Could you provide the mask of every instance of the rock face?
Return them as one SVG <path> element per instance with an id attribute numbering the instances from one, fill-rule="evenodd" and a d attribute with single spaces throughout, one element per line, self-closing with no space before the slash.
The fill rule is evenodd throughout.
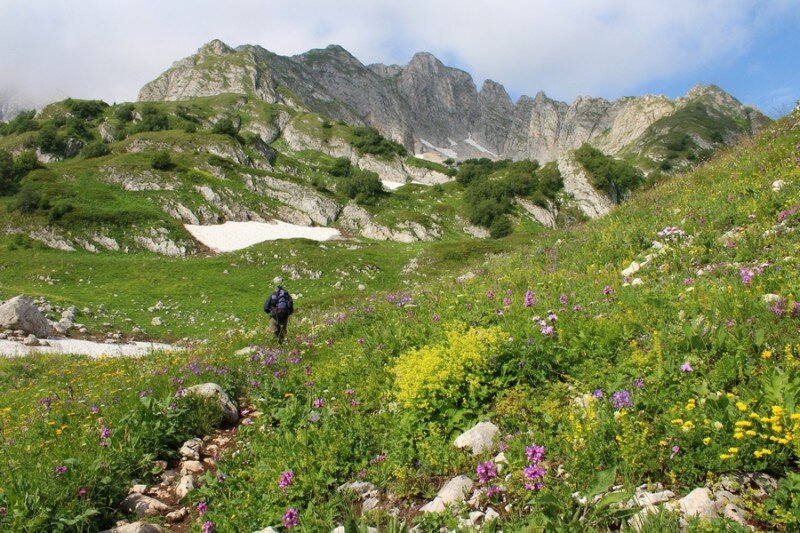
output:
<path id="1" fill-rule="evenodd" d="M 582 166 L 565 153 L 558 160 L 558 166 L 563 179 L 564 191 L 573 196 L 578 206 L 585 215 L 591 218 L 596 218 L 607 213 L 615 206 L 608 195 L 595 189 L 590 183 L 588 174 Z"/>
<path id="2" fill-rule="evenodd" d="M 363 64 L 341 47 L 334 45 L 291 57 L 282 57 L 257 46 L 245 45 L 234 49 L 216 39 L 203 47 L 194 55 L 177 62 L 159 77 L 142 88 L 138 98 L 143 101 L 176 100 L 227 93 L 250 95 L 270 103 L 282 103 L 291 107 L 306 109 L 355 125 L 373 125 L 385 136 L 401 143 L 416 153 L 432 152 L 437 156 L 458 158 L 483 157 L 555 161 L 563 154 L 588 141 L 608 153 L 618 153 L 624 149 L 648 149 L 636 143 L 655 125 L 662 129 L 673 127 L 663 121 L 689 107 L 701 105 L 711 116 L 733 118 L 739 125 L 723 134 L 727 143 L 740 134 L 749 134 L 766 124 L 768 119 L 715 86 L 697 86 L 684 97 L 673 101 L 663 96 L 624 97 L 614 101 L 590 97 L 580 97 L 570 104 L 550 99 L 541 91 L 535 97 L 521 96 L 515 104 L 501 84 L 487 79 L 479 90 L 468 73 L 445 65 L 430 53 L 416 53 L 406 65 Z"/>
<path id="3" fill-rule="evenodd" d="M 235 425 L 239 418 L 238 410 L 235 404 L 230 400 L 228 396 L 218 384 L 212 383 L 206 383 L 197 385 L 187 388 L 185 394 L 188 395 L 194 394 L 210 398 L 216 398 L 223 413 L 223 418 L 222 423 L 226 425 Z"/>
<path id="4" fill-rule="evenodd" d="M 0 305 L 0 327 L 7 329 L 20 330 L 40 338 L 45 338 L 54 333 L 53 327 L 50 323 L 42 314 L 31 299 L 23 295 L 19 295 Z"/>

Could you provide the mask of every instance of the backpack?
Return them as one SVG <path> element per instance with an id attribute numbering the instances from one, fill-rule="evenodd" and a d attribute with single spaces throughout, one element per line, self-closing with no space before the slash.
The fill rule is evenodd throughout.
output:
<path id="1" fill-rule="evenodd" d="M 267 300 L 264 305 L 264 311 L 277 318 L 282 318 L 290 316 L 293 312 L 293 300 L 290 294 L 286 290 L 281 287 L 272 294 Z"/>

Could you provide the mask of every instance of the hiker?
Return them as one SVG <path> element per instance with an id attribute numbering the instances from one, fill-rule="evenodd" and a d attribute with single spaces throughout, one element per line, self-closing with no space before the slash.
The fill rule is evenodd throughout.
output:
<path id="1" fill-rule="evenodd" d="M 264 312 L 270 315 L 269 329 L 277 338 L 280 345 L 285 341 L 288 319 L 293 312 L 293 301 L 291 295 L 282 286 L 283 280 L 281 277 L 277 277 L 273 280 L 276 285 L 276 289 L 264 303 Z"/>

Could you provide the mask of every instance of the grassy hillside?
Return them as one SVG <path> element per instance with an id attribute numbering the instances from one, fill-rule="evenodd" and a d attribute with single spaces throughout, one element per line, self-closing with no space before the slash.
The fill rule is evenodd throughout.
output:
<path id="1" fill-rule="evenodd" d="M 193 530 L 253 531 L 282 524 L 289 508 L 298 511 L 300 531 L 327 531 L 342 523 L 399 531 L 415 522 L 425 532 L 459 527 L 453 512 L 417 514 L 448 478 L 465 473 L 487 490 L 480 499 L 499 513 L 495 526 L 507 531 L 619 530 L 637 510 L 616 507 L 640 485 L 660 483 L 680 496 L 733 472 L 765 472 L 781 480 L 777 492 L 742 491 L 740 504 L 756 528 L 792 531 L 799 527 L 797 468 L 800 394 L 796 225 L 800 222 L 800 117 L 795 116 L 694 171 L 640 193 L 607 216 L 572 229 L 540 233 L 539 238 L 429 245 L 362 245 L 361 249 L 295 242 L 277 251 L 273 244 L 224 257 L 166 261 L 148 256 L 28 250 L 36 263 L 13 250 L 0 272 L 4 292 L 26 291 L 88 302 L 103 288 L 119 296 L 105 301 L 107 308 L 124 310 L 139 323 L 148 320 L 144 307 L 164 298 L 180 323 L 192 314 L 202 323 L 174 333 L 207 331 L 210 345 L 182 353 L 130 360 L 36 357 L 0 361 L 0 382 L 8 392 L 0 400 L 1 442 L 0 525 L 9 530 L 95 530 L 121 518 L 116 505 L 131 481 L 154 482 L 151 458 L 171 459 L 181 438 L 209 432 L 210 406 L 186 404 L 179 390 L 196 383 L 216 380 L 238 399 L 247 421 L 236 431 L 236 452 L 224 456 L 200 488 L 187 496 Z M 271 278 L 277 265 L 293 260 L 340 277 L 344 289 L 333 289 L 330 277 L 286 283 L 293 292 L 302 292 L 287 347 L 277 348 L 258 318 L 263 281 Z M 455 436 L 486 418 L 497 424 L 507 463 L 498 477 L 487 465 L 497 450 L 476 456 L 452 446 Z M 375 483 L 382 503 L 363 517 L 359 501 L 335 488 L 354 479 Z M 650 517 L 645 531 L 678 531 L 677 515 L 665 511 Z M 717 517 L 711 525 L 688 521 L 692 530 L 742 531 L 742 527 Z M 590 497 L 620 484 L 624 492 L 596 503 L 581 503 L 572 493 Z M 224 336 L 229 312 L 246 322 L 245 333 Z M 235 356 L 233 352 L 251 343 L 266 348 L 260 354 Z M 418 273 L 400 271 L 413 256 L 419 259 Z M 292 483 L 278 486 L 282 474 L 292 471 Z M 453 278 L 468 271 L 475 276 L 459 284 Z M 374 275 L 363 292 L 354 285 Z M 116 267 L 127 273 L 111 278 Z"/>

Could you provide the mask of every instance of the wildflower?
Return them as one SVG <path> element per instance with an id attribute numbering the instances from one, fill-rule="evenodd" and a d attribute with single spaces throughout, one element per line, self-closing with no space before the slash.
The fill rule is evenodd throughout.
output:
<path id="1" fill-rule="evenodd" d="M 542 479 L 546 473 L 545 467 L 538 465 L 529 465 L 523 469 L 523 475 L 529 480 L 536 481 Z"/>
<path id="2" fill-rule="evenodd" d="M 316 398 L 313 402 L 312 404 L 315 409 L 321 409 L 325 404 L 325 402 L 323 398 Z"/>
<path id="3" fill-rule="evenodd" d="M 632 407 L 633 404 L 629 390 L 622 390 L 615 392 L 612 396 L 612 403 L 616 409 L 621 409 L 627 407 Z"/>
<path id="4" fill-rule="evenodd" d="M 315 423 L 319 421 L 320 417 L 319 413 L 313 412 L 312 412 L 309 417 L 309 421 L 313 423 Z"/>
<path id="5" fill-rule="evenodd" d="M 248 417 L 245 417 L 241 422 L 242 425 L 252 425 L 253 423 L 252 419 Z"/>
<path id="6" fill-rule="evenodd" d="M 278 485 L 281 490 L 285 492 L 287 488 L 292 484 L 294 479 L 294 475 L 292 470 L 288 470 L 281 473 Z"/>
<path id="7" fill-rule="evenodd" d="M 603 294 L 607 296 L 611 295 L 613 293 L 613 289 L 608 285 L 606 285 L 603 290 Z"/>
<path id="8" fill-rule="evenodd" d="M 100 438 L 102 439 L 106 439 L 110 438 L 111 434 L 111 432 L 110 428 L 103 426 L 100 431 Z"/>
<path id="9" fill-rule="evenodd" d="M 709 445 L 711 442 L 711 438 L 709 437 L 705 437 L 702 442 L 703 442 L 704 445 Z"/>
<path id="10" fill-rule="evenodd" d="M 670 456 L 671 459 L 675 457 L 680 451 L 680 447 L 676 445 L 675 445 L 671 448 L 671 452 L 672 452 Z"/>
<path id="11" fill-rule="evenodd" d="M 433 323 L 434 322 L 439 322 L 441 318 L 439 314 L 437 313 L 433 315 L 431 319 Z"/>
<path id="12" fill-rule="evenodd" d="M 94 405 L 93 404 L 90 408 L 90 412 L 93 414 L 97 414 L 100 412 L 100 408 Z"/>
<path id="13" fill-rule="evenodd" d="M 60 476 L 64 474 L 68 471 L 68 467 L 65 465 L 61 465 L 56 467 L 55 467 L 54 471 L 57 476 Z"/>
<path id="14" fill-rule="evenodd" d="M 497 485 L 493 485 L 489 487 L 488 487 L 486 492 L 487 498 L 491 498 L 496 495 L 505 491 L 505 488 L 501 486 Z"/>
<path id="15" fill-rule="evenodd" d="M 772 351 L 768 350 L 764 350 L 761 355 L 762 358 L 766 360 L 770 359 L 771 358 L 773 354 Z"/>
<path id="16" fill-rule="evenodd" d="M 300 362 L 300 358 L 298 356 L 294 355 L 289 358 L 289 362 L 292 364 L 297 364 Z"/>
<path id="17" fill-rule="evenodd" d="M 567 295 L 562 293 L 559 298 L 559 303 L 562 305 L 566 305 L 568 302 L 568 297 Z"/>
<path id="18" fill-rule="evenodd" d="M 693 284 L 694 283 L 694 279 L 690 277 L 688 277 L 684 279 L 684 285 L 686 285 L 688 286 Z"/>
<path id="19" fill-rule="evenodd" d="M 640 389 L 644 387 L 645 383 L 643 378 L 639 378 L 633 381 L 634 388 Z"/>
<path id="20" fill-rule="evenodd" d="M 552 326 L 546 323 L 541 323 L 540 326 L 540 330 L 542 335 L 549 336 L 554 334 L 556 329 Z"/>
<path id="21" fill-rule="evenodd" d="M 535 297 L 533 293 L 529 288 L 525 294 L 524 301 L 525 308 L 526 307 L 532 307 L 535 303 L 536 302 Z"/>
<path id="22" fill-rule="evenodd" d="M 551 322 L 556 322 L 558 319 L 556 313 L 551 310 L 548 310 L 547 319 Z"/>
<path id="23" fill-rule="evenodd" d="M 747 268 L 743 268 L 741 269 L 740 270 L 740 274 L 742 283 L 746 285 L 750 284 L 751 281 L 754 274 L 755 273 L 751 270 Z"/>
<path id="24" fill-rule="evenodd" d="M 503 300 L 503 305 L 507 307 L 510 307 L 512 303 L 512 301 L 510 297 L 505 297 Z"/>
<path id="25" fill-rule="evenodd" d="M 508 448 L 508 444 L 504 441 L 499 441 L 498 443 L 498 447 L 499 451 L 503 452 L 507 450 Z"/>
<path id="26" fill-rule="evenodd" d="M 362 337 L 363 338 L 359 338 L 357 342 L 358 342 L 359 345 L 363 345 L 365 341 L 366 340 Z"/>
<path id="27" fill-rule="evenodd" d="M 141 398 L 143 398 L 148 396 L 152 394 L 153 390 L 152 388 L 148 388 L 139 392 L 138 395 Z"/>
<path id="28" fill-rule="evenodd" d="M 604 397 L 604 393 L 600 388 L 596 389 L 592 392 L 592 396 L 596 399 L 601 399 Z"/>
<path id="29" fill-rule="evenodd" d="M 771 455 L 772 451 L 766 448 L 762 448 L 764 449 L 754 451 L 754 455 L 756 458 L 760 458 L 766 455 Z"/>
<path id="30" fill-rule="evenodd" d="M 744 412 L 747 410 L 747 404 L 741 401 L 739 401 L 735 403 L 736 407 L 739 411 Z"/>
<path id="31" fill-rule="evenodd" d="M 196 509 L 199 515 L 201 516 L 205 514 L 208 510 L 208 505 L 206 501 L 201 501 L 196 505 Z"/>
<path id="32" fill-rule="evenodd" d="M 491 290 L 487 290 L 486 295 L 487 299 L 491 301 L 492 300 L 494 299 L 494 292 Z"/>
<path id="33" fill-rule="evenodd" d="M 525 452 L 528 459 L 531 463 L 537 463 L 541 462 L 544 456 L 545 451 L 545 447 L 533 444 L 526 448 Z"/>
<path id="34" fill-rule="evenodd" d="M 524 487 L 526 490 L 533 491 L 541 490 L 544 486 L 542 482 L 538 482 L 534 483 L 525 483 Z"/>
<path id="35" fill-rule="evenodd" d="M 360 401 L 356 399 L 351 400 L 351 406 L 356 407 L 357 407 L 360 405 Z"/>
<path id="36" fill-rule="evenodd" d="M 690 373 L 694 371 L 694 370 L 690 363 L 687 361 L 681 365 L 680 370 L 682 372 Z"/>
<path id="37" fill-rule="evenodd" d="M 202 533 L 214 533 L 215 529 L 214 523 L 213 522 L 209 520 L 210 521 L 205 521 L 202 526 Z"/>
<path id="38" fill-rule="evenodd" d="M 486 483 L 497 476 L 496 466 L 492 460 L 483 463 L 479 463 L 476 468 L 476 472 L 478 476 L 479 483 Z"/>
<path id="39" fill-rule="evenodd" d="M 345 396 L 346 395 L 349 396 L 353 396 L 355 393 L 354 389 L 350 388 L 349 388 L 344 391 Z"/>
<path id="40" fill-rule="evenodd" d="M 86 497 L 87 493 L 87 489 L 85 487 L 81 487 L 77 492 L 77 496 L 80 498 L 82 498 Z"/>
<path id="41" fill-rule="evenodd" d="M 582 306 L 579 304 L 577 304 L 573 306 L 573 311 L 578 312 L 582 310 Z"/>
<path id="42" fill-rule="evenodd" d="M 296 508 L 288 508 L 282 518 L 283 524 L 285 528 L 290 529 L 299 525 L 299 514 Z"/>
<path id="43" fill-rule="evenodd" d="M 370 460 L 370 464 L 379 464 L 385 462 L 386 458 L 387 458 L 386 454 L 379 454 L 374 457 L 374 458 Z"/>

